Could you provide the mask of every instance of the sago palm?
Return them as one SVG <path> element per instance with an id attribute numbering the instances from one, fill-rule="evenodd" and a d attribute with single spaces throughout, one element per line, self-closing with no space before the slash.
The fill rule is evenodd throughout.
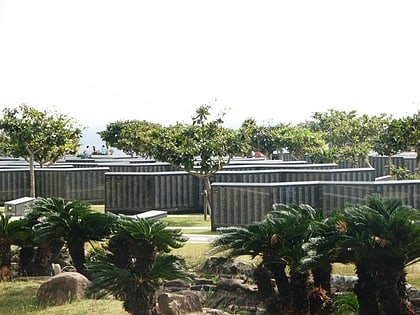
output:
<path id="1" fill-rule="evenodd" d="M 19 245 L 20 246 L 19 257 L 19 270 L 21 275 L 28 276 L 42 276 L 51 275 L 53 272 L 52 267 L 52 263 L 58 263 L 59 261 L 61 250 L 65 242 L 61 240 L 50 240 L 41 242 L 35 239 L 35 230 L 34 228 L 40 221 L 45 219 L 46 214 L 45 210 L 42 206 L 44 203 L 43 199 L 37 199 L 25 209 L 24 217 L 25 223 L 26 221 L 27 232 Z"/>
<path id="2" fill-rule="evenodd" d="M 351 262 L 355 264 L 358 281 L 355 288 L 355 292 L 358 298 L 360 315 L 389 314 L 412 314 L 406 291 L 405 267 L 409 264 L 416 262 L 420 256 L 420 211 L 403 205 L 401 200 L 397 198 L 386 199 L 378 195 L 366 196 L 365 204 L 347 207 L 343 213 L 336 213 L 328 218 L 330 231 L 316 241 L 315 251 L 320 255 L 328 255 L 334 262 Z"/>
<path id="3" fill-rule="evenodd" d="M 123 216 L 119 216 L 115 229 L 109 240 L 104 252 L 93 256 L 87 266 L 94 276 L 88 291 L 101 295 L 110 293 L 122 300 L 126 311 L 134 315 L 144 315 L 157 314 L 155 293 L 162 279 L 188 278 L 187 274 L 182 268 L 181 259 L 174 255 L 170 254 L 171 249 L 183 247 L 186 239 L 179 230 L 166 229 L 167 224 L 160 221 L 150 221 L 140 218 L 131 218 Z"/>
<path id="4" fill-rule="evenodd" d="M 309 205 L 300 205 L 292 204 L 290 205 L 278 204 L 273 205 L 274 210 L 267 216 L 267 220 L 273 227 L 276 232 L 272 239 L 273 244 L 279 255 L 289 268 L 290 281 L 289 282 L 290 292 L 293 314 L 308 314 L 310 309 L 309 297 L 310 293 L 309 288 L 309 281 L 310 271 L 300 268 L 302 259 L 305 255 L 304 244 L 313 236 L 314 230 L 317 220 L 320 219 L 319 213 Z"/>
<path id="5" fill-rule="evenodd" d="M 273 236 L 275 233 L 272 226 L 264 220 L 261 222 L 257 222 L 250 224 L 245 227 L 227 227 L 217 229 L 222 234 L 212 244 L 211 253 L 223 253 L 229 257 L 236 257 L 246 255 L 252 259 L 259 258 L 259 263 L 254 274 L 255 279 L 260 297 L 265 301 L 267 310 L 270 313 L 271 308 L 287 310 L 290 300 L 289 281 L 286 272 L 286 262 L 282 261 L 272 241 Z M 271 277 L 275 280 L 273 284 Z M 274 294 L 278 291 L 278 295 Z"/>
<path id="6" fill-rule="evenodd" d="M 359 300 L 361 315 L 367 314 L 378 315 L 379 311 L 376 301 L 375 287 L 374 280 L 367 271 L 369 262 L 368 257 L 362 255 L 364 253 L 368 254 L 369 250 L 361 250 L 366 248 L 365 239 L 366 233 L 351 215 L 346 212 L 333 212 L 330 216 L 323 221 L 318 227 L 318 232 L 304 246 L 306 254 L 302 262 L 301 268 L 308 269 L 314 269 L 325 264 L 340 263 L 354 263 L 356 267 L 356 272 L 359 278 L 358 282 L 355 289 Z"/>
<path id="7" fill-rule="evenodd" d="M 11 246 L 17 244 L 24 239 L 28 229 L 26 226 L 26 221 L 22 219 L 12 220 L 12 216 L 1 212 L 0 215 L 0 280 L 7 280 L 11 278 L 12 251 Z"/>
<path id="8" fill-rule="evenodd" d="M 363 220 L 357 221 L 366 226 L 368 239 L 366 241 L 369 245 L 369 259 L 372 267 L 371 271 L 376 285 L 377 298 L 380 312 L 383 314 L 412 314 L 413 311 L 408 300 L 406 288 L 406 266 L 418 261 L 420 257 L 420 211 L 411 207 L 402 205 L 402 199 L 396 198 L 392 198 L 386 199 L 378 195 L 367 196 L 366 204 L 352 209 L 357 214 L 363 214 L 365 218 L 357 217 Z"/>
<path id="9" fill-rule="evenodd" d="M 212 250 L 220 252 L 224 251 L 231 256 L 249 255 L 253 258 L 261 256 L 261 264 L 257 270 L 268 270 L 275 280 L 276 289 L 258 287 L 265 293 L 276 292 L 279 293 L 275 300 L 276 304 L 272 304 L 273 299 L 266 297 L 266 304 L 267 312 L 275 314 L 286 313 L 291 309 L 296 314 L 305 314 L 309 312 L 308 288 L 309 272 L 298 268 L 305 253 L 302 246 L 310 238 L 312 231 L 311 225 L 317 219 L 317 212 L 308 205 L 279 205 L 273 205 L 273 210 L 260 222 L 253 223 L 245 227 L 232 227 L 219 229 L 221 236 L 212 243 Z M 286 266 L 290 271 L 290 280 L 286 273 Z M 266 280 L 264 283 L 270 284 Z"/>
<path id="10" fill-rule="evenodd" d="M 65 243 L 67 246 L 74 265 L 77 271 L 90 278 L 90 276 L 87 272 L 85 266 L 86 261 L 85 248 L 85 244 L 90 241 L 100 241 L 110 235 L 112 227 L 115 221 L 115 215 L 93 211 L 88 203 L 79 200 L 67 201 L 62 198 L 54 197 L 53 198 L 41 199 L 37 201 L 36 206 L 33 210 L 42 212 L 45 216 L 35 227 L 35 241 L 42 243 L 56 241 Z"/>

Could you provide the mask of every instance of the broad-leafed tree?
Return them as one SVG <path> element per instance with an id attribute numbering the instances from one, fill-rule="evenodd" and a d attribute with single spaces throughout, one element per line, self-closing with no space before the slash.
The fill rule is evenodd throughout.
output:
<path id="1" fill-rule="evenodd" d="M 153 123 L 142 120 L 126 120 L 124 121 L 117 121 L 107 124 L 106 129 L 97 133 L 105 143 L 106 142 L 108 146 L 121 150 L 126 154 L 132 157 L 136 155 L 144 157 L 148 157 L 149 148 L 151 141 L 150 137 L 155 134 L 158 129 L 162 128 L 160 124 Z"/>
<path id="2" fill-rule="evenodd" d="M 81 127 L 77 126 L 75 120 L 66 115 L 51 111 L 45 110 L 41 111 L 27 105 L 23 104 L 15 108 L 5 108 L 3 111 L 3 116 L 0 120 L 0 148 L 3 153 L 10 156 L 22 158 L 29 162 L 30 172 L 30 196 L 35 198 L 35 176 L 34 167 L 37 162 L 41 168 L 45 165 L 54 163 L 67 154 L 75 154 L 79 148 L 82 131 Z"/>
<path id="3" fill-rule="evenodd" d="M 154 140 L 149 147 L 150 156 L 153 156 L 157 160 L 169 163 L 178 169 L 185 171 L 204 180 L 204 195 L 208 197 L 204 199 L 204 212 L 205 220 L 210 206 L 211 184 L 210 179 L 217 171 L 221 170 L 240 149 L 241 145 L 235 132 L 223 126 L 223 113 L 214 120 L 209 120 L 211 105 L 202 105 L 196 111 L 196 115 L 192 117 L 192 124 L 181 123 L 171 126 L 159 129 L 155 129 L 156 133 L 150 138 Z"/>

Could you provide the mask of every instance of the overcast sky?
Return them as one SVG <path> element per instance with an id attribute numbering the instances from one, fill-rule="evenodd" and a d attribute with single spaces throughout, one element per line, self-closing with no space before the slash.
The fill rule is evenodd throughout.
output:
<path id="1" fill-rule="evenodd" d="M 178 121 L 188 122 L 198 106 L 214 102 L 213 114 L 226 109 L 225 122 L 228 127 L 237 127 L 246 119 L 252 117 L 261 123 L 295 123 L 309 119 L 314 112 L 323 112 L 330 108 L 372 115 L 387 113 L 398 117 L 415 114 L 420 108 L 420 1 L 338 1 L 280 1 L 214 0 L 210 1 L 156 0 L 145 1 L 139 0 L 49 0 L 0 0 L 0 108 L 18 106 L 23 103 L 42 109 L 54 108 L 77 119 L 83 126 L 102 125 L 121 119 L 136 119 L 168 124 Z"/>

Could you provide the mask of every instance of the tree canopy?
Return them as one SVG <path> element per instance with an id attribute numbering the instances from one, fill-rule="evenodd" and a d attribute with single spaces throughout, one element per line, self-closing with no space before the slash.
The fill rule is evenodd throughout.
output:
<path id="1" fill-rule="evenodd" d="M 156 133 L 156 130 L 160 130 L 162 126 L 158 124 L 145 121 L 133 120 L 126 120 L 124 121 L 118 121 L 109 123 L 104 131 L 99 131 L 98 134 L 101 138 L 104 141 L 110 146 L 123 151 L 126 154 L 131 156 L 138 155 L 144 157 L 149 157 L 150 145 L 152 141 L 151 137 Z"/>
<path id="2" fill-rule="evenodd" d="M 80 145 L 80 140 L 82 132 L 82 128 L 76 125 L 76 121 L 66 115 L 47 110 L 41 111 L 22 103 L 21 106 L 14 108 L 5 108 L 3 111 L 3 116 L 0 120 L 0 148 L 3 153 L 15 157 L 22 158 L 29 162 L 30 167 L 31 189 L 31 196 L 35 197 L 34 163 L 37 162 L 41 167 L 47 164 L 51 164 L 68 154 L 72 154 L 76 153 Z"/>

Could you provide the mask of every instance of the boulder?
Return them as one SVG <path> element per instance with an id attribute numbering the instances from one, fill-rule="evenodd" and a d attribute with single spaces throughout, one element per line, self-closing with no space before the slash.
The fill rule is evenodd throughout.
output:
<path id="1" fill-rule="evenodd" d="M 196 294 L 190 291 L 185 291 L 178 293 L 164 293 L 158 296 L 158 304 L 160 312 L 165 315 L 178 315 L 185 314 L 189 313 L 202 312 L 202 307 L 200 297 Z"/>
<path id="2" fill-rule="evenodd" d="M 228 276 L 235 277 L 248 278 L 252 278 L 255 267 L 252 263 L 247 263 L 239 261 L 234 261 L 233 259 L 219 256 L 214 256 L 207 259 L 205 263 L 199 268 L 198 272 L 201 274 L 222 276 L 226 277 Z"/>
<path id="3" fill-rule="evenodd" d="M 85 297 L 85 288 L 90 282 L 85 276 L 79 273 L 75 272 L 63 272 L 59 274 L 52 277 L 48 280 L 40 285 L 37 292 L 37 297 L 41 305 L 62 305 L 68 302 L 75 301 L 73 300 L 81 299 Z"/>

